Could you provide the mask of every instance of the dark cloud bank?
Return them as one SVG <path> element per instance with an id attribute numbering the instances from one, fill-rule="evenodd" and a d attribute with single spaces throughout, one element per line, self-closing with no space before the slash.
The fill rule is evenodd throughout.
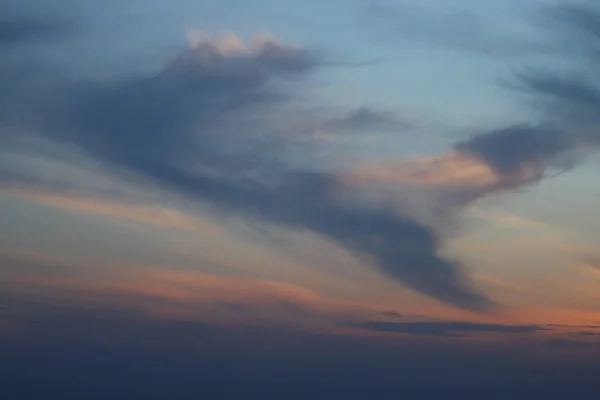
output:
<path id="1" fill-rule="evenodd" d="M 335 175 L 316 166 L 299 169 L 288 162 L 281 143 L 285 138 L 270 135 L 268 125 L 247 125 L 247 115 L 277 113 L 277 107 L 294 97 L 288 87 L 301 81 L 320 65 L 319 58 L 309 51 L 270 40 L 264 40 L 244 53 L 222 49 L 217 42 L 206 41 L 183 53 L 165 69 L 154 76 L 93 82 L 51 79 L 52 84 L 39 84 L 38 80 L 14 70 L 9 80 L 4 79 L 0 110 L 4 127 L 1 139 L 6 145 L 20 142 L 12 132 L 32 131 L 50 141 L 75 147 L 88 156 L 103 163 L 106 169 L 129 179 L 140 179 L 242 215 L 269 222 L 310 230 L 334 241 L 356 253 L 369 255 L 383 271 L 406 286 L 451 305 L 478 311 L 491 309 L 493 302 L 473 288 L 458 263 L 437 256 L 440 240 L 432 229 L 407 216 L 400 216 L 385 208 L 342 202 L 336 197 L 338 184 Z M 600 139 L 596 125 L 600 94 L 592 79 L 528 73 L 517 76 L 519 84 L 550 110 L 558 108 L 563 112 L 559 120 L 549 122 L 548 126 L 517 126 L 480 134 L 455 146 L 458 151 L 480 158 L 509 182 L 504 189 L 518 187 L 540 179 L 552 168 L 564 168 L 562 156 L 583 147 L 596 146 Z M 592 17 L 574 18 L 578 11 L 571 6 L 557 9 L 551 14 L 554 19 L 586 32 L 589 43 L 598 39 L 593 23 L 597 9 L 584 10 Z M 381 124 L 387 116 L 365 108 L 331 123 L 339 129 L 352 129 Z M 4 23 L 4 40 L 15 42 L 40 35 L 47 27 L 42 23 L 17 22 Z M 19 176 L 10 166 L 2 171 L 5 176 Z"/>
<path id="2" fill-rule="evenodd" d="M 544 327 L 536 325 L 505 325 L 457 322 L 366 322 L 355 325 L 362 328 L 382 332 L 389 332 L 404 333 L 420 335 L 441 336 L 454 337 L 461 336 L 467 333 L 482 332 L 509 334 L 516 334 L 533 333 L 545 330 Z"/>
<path id="3" fill-rule="evenodd" d="M 28 16 L 16 16 L 14 15 L 9 18 L 5 16 L 0 19 L 0 47 L 6 51 L 9 47 L 22 45 L 27 43 L 40 42 L 46 42 L 65 38 L 74 32 L 74 24 L 67 21 L 42 19 Z"/>
<path id="4" fill-rule="evenodd" d="M 429 398 L 500 399 L 563 398 L 595 399 L 600 389 L 597 377 L 600 366 L 591 353 L 586 357 L 562 357 L 561 351 L 583 350 L 589 352 L 598 346 L 558 338 L 545 344 L 533 343 L 516 347 L 487 346 L 476 349 L 459 345 L 450 346 L 425 344 L 410 340 L 390 343 L 335 335 L 316 334 L 265 326 L 216 326 L 193 322 L 155 321 L 128 315 L 120 310 L 60 309 L 35 309 L 28 298 L 28 313 L 21 307 L 21 316 L 0 312 L 0 323 L 20 318 L 27 328 L 23 332 L 6 330 L 0 332 L 1 376 L 0 397 L 14 399 L 74 399 L 84 397 L 90 399 L 179 399 L 208 398 L 231 399 L 246 397 L 269 399 L 322 399 L 335 398 L 364 399 L 416 399 Z M 440 323 L 436 326 L 445 332 L 451 330 L 518 334 L 533 331 L 528 327 L 504 327 L 481 324 Z M 414 325 L 411 333 L 422 335 L 424 330 Z M 435 322 L 425 329 L 430 334 Z"/>
<path id="5" fill-rule="evenodd" d="M 598 342 L 559 335 L 561 328 L 582 330 L 576 326 L 504 325 L 450 321 L 438 322 L 366 322 L 350 325 L 372 333 L 410 333 L 401 340 L 383 340 L 379 337 L 291 329 L 279 324 L 216 325 L 211 323 L 150 316 L 134 308 L 123 308 L 92 292 L 66 294 L 62 288 L 33 291 L 23 287 L 11 288 L 10 282 L 0 282 L 0 377 L 0 397 L 12 399 L 162 399 L 166 398 L 183 399 L 210 398 L 315 399 L 343 398 L 354 399 L 416 399 L 429 398 L 500 399 L 563 398 L 594 399 L 600 389 L 597 375 L 600 371 Z M 61 269 L 59 263 L 3 256 L 2 264 L 16 270 L 52 272 Z M 488 333 L 512 337 L 527 336 L 526 341 L 470 346 L 469 338 Z M 299 310 L 287 307 L 289 313 L 294 316 Z M 235 303 L 247 311 L 248 303 Z M 110 292 L 104 298 L 114 298 Z"/>

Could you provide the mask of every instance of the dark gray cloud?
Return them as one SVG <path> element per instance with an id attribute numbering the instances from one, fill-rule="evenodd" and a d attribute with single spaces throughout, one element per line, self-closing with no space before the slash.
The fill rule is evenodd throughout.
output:
<path id="1" fill-rule="evenodd" d="M 518 35 L 513 35 L 503 27 L 503 21 L 497 19 L 485 18 L 476 11 L 473 7 L 465 8 L 458 4 L 450 11 L 445 7 L 438 7 L 430 3 L 408 2 L 394 2 L 374 0 L 369 2 L 363 10 L 361 18 L 370 33 L 377 41 L 392 44 L 397 47 L 401 45 L 432 44 L 448 49 L 478 53 L 483 55 L 505 59 L 516 59 L 547 52 L 552 48 L 552 44 L 535 37 L 528 37 L 522 34 Z M 510 23 L 520 22 L 513 18 Z M 523 26 L 527 21 L 523 17 Z"/>
<path id="2" fill-rule="evenodd" d="M 589 350 L 596 349 L 600 348 L 600 343 L 596 342 L 579 341 L 566 339 L 552 339 L 554 340 L 549 340 L 543 343 L 548 347 L 553 349 L 564 350 Z"/>
<path id="3" fill-rule="evenodd" d="M 545 168 L 562 152 L 569 149 L 574 145 L 564 132 L 550 128 L 531 126 L 516 126 L 478 135 L 456 145 L 457 150 L 481 158 L 498 172 L 505 175 L 518 174 L 528 168 Z"/>
<path id="4" fill-rule="evenodd" d="M 536 97 L 552 114 L 552 120 L 564 120 L 578 125 L 598 122 L 598 115 L 597 111 L 600 106 L 600 92 L 597 84 L 591 78 L 578 74 L 554 74 L 541 71 L 531 72 L 520 74 L 519 78 L 524 89 Z M 596 141 L 598 137 L 589 137 Z"/>
<path id="5" fill-rule="evenodd" d="M 354 325 L 362 328 L 375 331 L 383 332 L 406 333 L 416 335 L 438 336 L 451 337 L 464 336 L 464 334 L 481 333 L 485 333 L 489 332 L 507 334 L 522 334 L 533 333 L 545 330 L 544 326 L 534 325 L 504 325 L 477 323 L 456 322 L 365 322 Z"/>
<path id="6" fill-rule="evenodd" d="M 11 18 L 3 17 L 0 21 L 0 45 L 1 47 L 22 45 L 26 43 L 54 40 L 63 38 L 73 33 L 74 29 L 74 23 L 66 21 L 45 19 L 29 16 L 12 16 Z"/>
<path id="7" fill-rule="evenodd" d="M 4 380 L 0 390 L 1 398 L 42 398 L 81 399 L 204 398 L 237 399 L 247 397 L 266 399 L 342 398 L 347 399 L 413 399 L 436 398 L 487 399 L 563 399 L 567 398 L 594 399 L 600 388 L 598 377 L 599 365 L 596 352 L 587 352 L 584 358 L 569 353 L 579 347 L 544 347 L 532 340 L 527 346 L 492 343 L 472 345 L 467 341 L 449 344 L 445 339 L 424 344 L 417 340 L 381 341 L 367 337 L 339 335 L 266 326 L 213 325 L 190 320 L 158 319 L 137 315 L 106 305 L 71 302 L 69 307 L 56 307 L 53 300 L 38 304 L 13 299 L 7 302 L 10 317 L 0 316 L 0 322 L 10 329 L 0 329 L 0 352 L 3 356 L 0 371 Z M 544 362 L 540 362 L 540 350 L 544 351 Z"/>
<path id="8" fill-rule="evenodd" d="M 559 327 L 574 328 L 593 329 L 600 329 L 600 325 L 578 325 L 558 324 L 546 324 L 546 326 L 551 327 Z"/>
<path id="9" fill-rule="evenodd" d="M 598 81 L 598 72 L 600 57 L 600 8 L 590 3 L 566 4 L 548 9 L 546 14 L 549 27 L 553 29 L 553 35 L 558 39 L 563 39 L 570 47 L 579 49 L 580 57 L 569 56 L 564 53 L 558 55 L 571 61 L 570 68 L 557 71 L 530 69 L 517 75 L 515 85 L 522 90 L 532 95 L 541 105 L 545 106 L 550 120 L 572 127 L 583 128 L 590 125 L 597 125 L 600 121 L 599 117 L 600 103 L 600 81 Z M 579 145 L 598 145 L 600 141 L 600 135 L 597 129 L 572 129 L 569 135 L 574 137 Z"/>
<path id="10" fill-rule="evenodd" d="M 600 332 L 593 332 L 588 331 L 584 332 L 578 332 L 577 335 L 582 336 L 592 336 L 592 337 L 596 336 L 600 336 Z"/>
<path id="11" fill-rule="evenodd" d="M 205 41 L 181 55 L 169 66 L 155 76 L 102 82 L 64 82 L 58 91 L 55 85 L 37 87 L 30 91 L 18 86 L 12 90 L 20 101 L 15 104 L 10 96 L 11 106 L 23 114 L 30 113 L 35 119 L 18 118 L 18 122 L 35 123 L 27 127 L 50 141 L 74 146 L 112 171 L 132 179 L 141 178 L 167 189 L 242 215 L 269 222 L 312 231 L 345 247 L 355 253 L 369 256 L 383 272 L 414 290 L 455 306 L 481 311 L 492 307 L 492 302 L 472 287 L 458 263 L 443 259 L 437 255 L 439 240 L 432 230 L 407 217 L 402 217 L 389 210 L 365 205 L 341 203 L 336 197 L 337 177 L 318 168 L 297 169 L 289 163 L 277 144 L 278 138 L 264 134 L 268 129 L 266 125 L 251 126 L 246 124 L 248 114 L 274 112 L 291 94 L 281 90 L 280 81 L 301 79 L 319 64 L 311 52 L 268 40 L 243 51 L 223 48 L 218 42 Z M 336 122 L 355 129 L 390 123 L 391 117 L 363 108 Z"/>
<path id="12" fill-rule="evenodd" d="M 457 144 L 456 150 L 481 158 L 503 176 L 518 178 L 511 183 L 518 185 L 541 178 L 552 168 L 563 170 L 572 167 L 585 152 L 597 151 L 600 144 L 600 83 L 597 78 L 598 64 L 590 61 L 599 60 L 596 50 L 600 42 L 600 9 L 594 6 L 584 5 L 563 5 L 546 10 L 554 29 L 561 27 L 557 31 L 561 38 L 572 45 L 581 49 L 586 56 L 577 58 L 569 56 L 573 61 L 571 71 L 543 70 L 530 68 L 516 74 L 509 87 L 530 95 L 535 105 L 542 109 L 547 122 L 543 125 L 521 125 L 484 133 Z M 567 57 L 563 51 L 562 56 Z"/>
<path id="13" fill-rule="evenodd" d="M 571 70 L 554 66 L 546 70 L 530 68 L 517 72 L 507 87 L 529 95 L 536 107 L 543 110 L 543 123 L 508 127 L 478 134 L 455 145 L 456 150 L 481 159 L 489 165 L 503 178 L 500 187 L 494 186 L 469 197 L 474 198 L 502 189 L 512 189 L 535 182 L 554 171 L 560 172 L 572 167 L 585 152 L 596 151 L 600 143 L 600 82 L 597 77 L 600 55 L 600 8 L 590 3 L 566 4 L 543 8 L 540 13 L 544 16 L 545 38 L 536 44 L 523 39 L 518 43 L 498 34 L 474 13 L 457 11 L 443 16 L 435 7 L 403 5 L 393 5 L 378 1 L 372 1 L 365 11 L 367 18 L 387 37 L 434 40 L 439 43 L 467 49 L 490 52 L 497 55 L 519 54 L 524 56 L 541 49 L 546 56 L 557 55 L 561 58 L 572 60 Z M 544 41 L 553 44 L 539 47 Z"/>
<path id="14" fill-rule="evenodd" d="M 399 118 L 392 112 L 379 111 L 366 107 L 362 107 L 348 113 L 344 116 L 340 118 L 331 119 L 327 125 L 336 130 L 346 131 L 361 130 L 359 131 L 372 130 L 395 131 L 407 130 L 410 126 L 407 122 Z"/>
<path id="15" fill-rule="evenodd" d="M 587 267 L 600 271 L 600 260 L 599 258 L 591 257 L 584 257 L 582 261 L 584 262 Z"/>
<path id="16" fill-rule="evenodd" d="M 381 313 L 382 316 L 387 317 L 398 318 L 402 318 L 404 315 L 400 313 L 393 311 L 385 311 Z"/>
<path id="17" fill-rule="evenodd" d="M 600 35 L 600 10 L 595 6 L 593 2 L 582 2 L 577 4 L 575 3 L 569 4 L 567 3 L 546 9 L 546 15 L 556 22 L 562 23 L 564 28 L 575 34 L 587 36 L 587 40 L 582 43 L 575 43 L 575 45 L 592 45 L 592 47 L 599 45 Z"/>

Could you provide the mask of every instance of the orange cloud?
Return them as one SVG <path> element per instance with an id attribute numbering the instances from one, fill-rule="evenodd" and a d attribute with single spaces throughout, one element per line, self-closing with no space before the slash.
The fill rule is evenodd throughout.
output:
<path id="1" fill-rule="evenodd" d="M 428 185 L 478 186 L 482 185 L 486 186 L 495 184 L 500 178 L 488 165 L 475 158 L 455 152 L 450 152 L 441 156 L 435 157 L 422 157 L 398 163 L 362 165 L 358 167 L 346 177 L 349 182 L 387 182 L 408 183 Z"/>
<path id="2" fill-rule="evenodd" d="M 427 303 L 407 304 L 392 295 L 369 299 L 351 300 L 337 297 L 310 288 L 287 282 L 243 276 L 230 276 L 147 265 L 123 264 L 94 264 L 33 253 L 0 251 L 0 256 L 36 263 L 37 267 L 24 273 L 21 268 L 8 268 L 0 271 L 0 290 L 6 297 L 27 298 L 30 302 L 59 307 L 82 307 L 86 309 L 118 309 L 146 319 L 192 321 L 216 324 L 276 325 L 314 331 L 353 335 L 402 337 L 402 335 L 365 331 L 347 324 L 353 321 L 467 321 L 476 323 L 515 324 L 589 324 L 600 320 L 600 314 L 575 310 L 527 307 L 498 314 L 480 315 Z M 483 280 L 506 286 L 507 282 L 478 276 Z M 486 341 L 494 339 L 489 335 L 483 335 L 480 339 Z"/>
<path id="3" fill-rule="evenodd" d="M 22 295 L 43 301 L 47 297 L 53 301 L 62 301 L 68 304 L 98 304 L 137 311 L 147 315 L 164 318 L 197 319 L 219 323 L 278 324 L 329 326 L 342 318 L 373 313 L 374 305 L 334 298 L 312 289 L 286 282 L 238 276 L 229 276 L 155 266 L 126 264 L 112 265 L 86 263 L 33 253 L 2 251 L 0 255 L 8 262 L 16 260 L 27 263 L 35 262 L 35 268 L 24 274 L 20 268 L 8 268 L 0 273 L 0 289 L 6 295 Z"/>
<path id="4" fill-rule="evenodd" d="M 275 44 L 292 48 L 290 45 L 284 45 L 272 35 L 266 33 L 254 35 L 247 43 L 235 34 L 230 32 L 218 37 L 212 37 L 204 32 L 196 29 L 189 29 L 186 33 L 189 45 L 194 49 L 204 46 L 208 46 L 214 49 L 214 51 L 224 56 L 241 56 L 251 54 L 258 54 L 262 52 L 270 46 Z"/>
<path id="5" fill-rule="evenodd" d="M 512 173 L 499 173 L 481 159 L 458 151 L 451 151 L 439 156 L 433 157 L 420 157 L 397 163 L 367 164 L 359 165 L 350 172 L 342 175 L 339 179 L 342 186 L 353 186 L 365 184 L 409 184 L 427 187 L 470 189 L 475 194 L 470 200 L 474 200 L 490 192 L 507 188 L 514 188 L 539 179 L 543 171 L 536 164 L 527 165 Z"/>
<path id="6" fill-rule="evenodd" d="M 25 189 L 17 189 L 10 192 L 28 201 L 60 209 L 73 213 L 100 215 L 123 220 L 148 224 L 163 228 L 190 230 L 201 230 L 216 235 L 223 236 L 227 234 L 224 228 L 206 219 L 202 219 L 171 208 L 135 203 L 122 202 L 106 198 L 71 194 L 66 195 L 48 191 Z"/>
<path id="7" fill-rule="evenodd" d="M 472 274 L 471 278 L 484 283 L 504 289 L 514 291 L 525 293 L 534 293 L 531 289 L 523 285 L 520 285 L 516 283 L 495 277 L 487 275 L 481 274 Z"/>
<path id="8" fill-rule="evenodd" d="M 386 313 L 408 317 L 418 315 L 429 318 L 480 319 L 476 315 L 442 306 L 432 301 L 408 300 L 394 289 L 388 292 L 380 290 L 377 295 L 366 297 L 366 293 L 357 296 L 346 293 L 333 294 L 327 291 L 284 281 L 243 276 L 229 276 L 150 265 L 92 263 L 27 252 L 13 252 L 0 250 L 0 257 L 35 262 L 35 267 L 23 273 L 21 268 L 8 268 L 0 272 L 0 290 L 7 295 L 27 296 L 45 302 L 61 301 L 65 304 L 94 304 L 135 311 L 151 317 L 162 318 L 206 321 L 214 323 L 278 324 L 315 329 L 340 330 L 339 324 L 345 322 L 386 318 Z M 346 292 L 361 292 L 360 283 L 352 282 Z"/>
<path id="9" fill-rule="evenodd" d="M 503 211 L 497 211 L 483 210 L 477 207 L 473 207 L 469 210 L 469 214 L 477 218 L 498 226 L 528 230 L 533 230 L 542 233 L 542 232 L 546 233 L 552 229 L 544 222 Z"/>

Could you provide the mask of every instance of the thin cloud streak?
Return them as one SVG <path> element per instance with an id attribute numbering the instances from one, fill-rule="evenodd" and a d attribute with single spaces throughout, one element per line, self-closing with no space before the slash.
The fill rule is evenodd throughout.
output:
<path id="1" fill-rule="evenodd" d="M 452 322 L 364 322 L 356 325 L 359 327 L 366 329 L 382 332 L 405 333 L 415 335 L 424 335 L 446 337 L 459 337 L 466 333 L 490 333 L 513 334 L 529 334 L 547 330 L 543 326 L 531 325 L 500 325 L 480 323 Z"/>
<path id="2" fill-rule="evenodd" d="M 117 219 L 144 223 L 164 228 L 177 229 L 188 231 L 201 230 L 210 234 L 223 237 L 227 236 L 226 229 L 214 223 L 183 212 L 173 208 L 162 207 L 140 203 L 129 203 L 108 198 L 79 195 L 68 195 L 40 190 L 16 189 L 9 192 L 28 201 L 29 201 L 75 213 L 106 216 Z"/>

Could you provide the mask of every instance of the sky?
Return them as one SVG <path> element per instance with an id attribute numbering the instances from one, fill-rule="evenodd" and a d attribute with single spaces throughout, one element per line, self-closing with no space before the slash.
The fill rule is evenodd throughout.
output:
<path id="1" fill-rule="evenodd" d="M 261 398 L 460 398 L 464 399 L 599 398 L 600 357 L 600 183 L 600 8 L 593 1 L 357 0 L 221 0 L 72 1 L 8 0 L 0 8 L 0 372 L 4 381 L 0 393 L 5 398 L 112 399 Z"/>

